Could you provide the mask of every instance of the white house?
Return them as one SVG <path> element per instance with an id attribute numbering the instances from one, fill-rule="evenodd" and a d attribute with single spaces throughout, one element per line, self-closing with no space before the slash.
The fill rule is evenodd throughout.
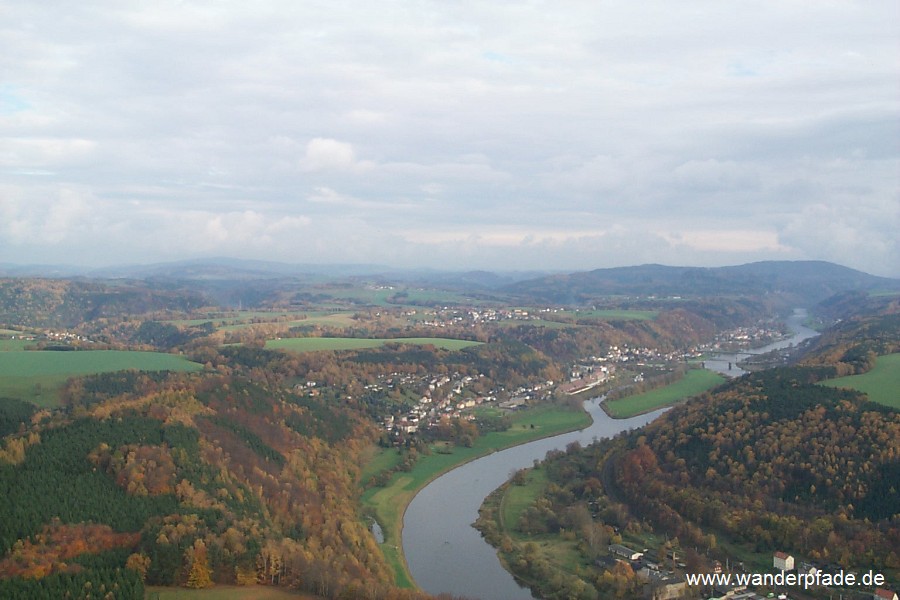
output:
<path id="1" fill-rule="evenodd" d="M 795 567 L 794 564 L 794 557 L 781 551 L 775 552 L 773 561 L 775 569 L 782 571 L 793 571 Z"/>

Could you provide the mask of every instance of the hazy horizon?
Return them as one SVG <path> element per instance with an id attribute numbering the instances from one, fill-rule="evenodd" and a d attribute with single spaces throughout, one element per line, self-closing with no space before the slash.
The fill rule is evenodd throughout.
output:
<path id="1" fill-rule="evenodd" d="M 503 276 L 525 275 L 530 278 L 545 275 L 566 274 L 607 269 L 631 269 L 644 267 L 685 268 L 727 268 L 774 261 L 757 261 L 709 266 L 658 262 L 582 268 L 540 269 L 467 268 L 433 267 L 426 266 L 406 267 L 376 263 L 326 263 L 289 262 L 221 256 L 209 256 L 157 262 L 137 263 L 121 263 L 99 266 L 58 263 L 20 263 L 0 262 L 0 269 L 5 268 L 14 273 L 5 275 L 0 270 L 0 276 L 32 276 L 29 274 L 56 270 L 60 271 L 59 277 L 78 276 L 95 276 L 101 278 L 120 271 L 131 276 L 137 276 L 136 271 L 147 270 L 195 266 L 223 266 L 230 268 L 251 270 L 256 268 L 263 272 L 269 267 L 271 274 L 278 274 L 278 270 L 282 270 L 285 276 L 295 275 L 307 269 L 309 274 L 325 275 L 329 269 L 336 269 L 335 277 L 346 276 L 388 275 L 392 272 L 399 274 L 427 273 L 452 275 L 479 272 Z M 773 262 L 823 262 L 843 268 L 853 269 L 866 274 L 900 280 L 899 276 L 881 275 L 832 261 L 824 261 L 799 259 Z"/>
<path id="2" fill-rule="evenodd" d="M 900 57 L 896 50 L 900 5 L 890 1 L 817 3 L 737 2 L 476 3 L 313 4 L 272 0 L 262 3 L 166 1 L 143 6 L 90 0 L 73 5 L 6 1 L 0 37 L 0 263 L 112 266 L 223 256 L 288 263 L 333 264 L 375 263 L 396 268 L 510 271 L 569 271 L 656 263 L 684 266 L 726 266 L 766 260 L 825 260 L 877 275 L 900 277 Z"/>

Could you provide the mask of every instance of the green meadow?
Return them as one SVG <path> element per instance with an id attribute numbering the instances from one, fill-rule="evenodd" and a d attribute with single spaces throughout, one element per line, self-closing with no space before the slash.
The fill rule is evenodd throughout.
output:
<path id="1" fill-rule="evenodd" d="M 354 313 L 343 311 L 242 311 L 230 313 L 212 314 L 205 318 L 183 319 L 177 319 L 166 322 L 176 325 L 187 326 L 197 326 L 209 323 L 219 330 L 226 331 L 234 331 L 260 324 L 275 324 L 293 327 L 308 325 L 319 325 L 340 328 L 346 327 L 352 324 Z"/>
<path id="2" fill-rule="evenodd" d="M 516 539 L 523 537 L 516 530 L 517 525 L 526 509 L 533 504 L 548 483 L 546 471 L 542 469 L 529 469 L 525 474 L 523 486 L 510 483 L 504 492 L 500 507 L 500 524 L 504 531 Z"/>
<path id="3" fill-rule="evenodd" d="M 34 346 L 36 342 L 20 339 L 0 339 L 0 352 L 15 351 L 20 351 L 25 350 L 27 346 Z"/>
<path id="4" fill-rule="evenodd" d="M 842 387 L 849 388 L 865 393 L 871 401 L 898 409 L 900 409 L 900 353 L 878 357 L 874 368 L 865 374 L 842 377 L 822 382 L 822 385 L 838 388 Z"/>
<path id="5" fill-rule="evenodd" d="M 692 369 L 687 371 L 684 377 L 675 383 L 639 394 L 602 403 L 605 410 L 612 418 L 627 418 L 672 404 L 678 401 L 701 393 L 724 382 L 725 378 L 720 374 L 704 369 Z"/>
<path id="6" fill-rule="evenodd" d="M 273 349 L 282 349 L 297 352 L 306 352 L 324 350 L 351 350 L 380 347 L 389 343 L 396 343 L 422 345 L 430 345 L 449 350 L 458 350 L 472 346 L 478 345 L 482 342 L 445 338 L 394 338 L 390 339 L 380 338 L 370 339 L 358 338 L 309 337 L 311 338 L 284 338 L 276 340 L 271 340 L 266 343 L 266 348 Z"/>
<path id="7" fill-rule="evenodd" d="M 102 350 L 104 351 L 16 351 L 0 352 L 0 397 L 18 398 L 42 406 L 56 406 L 59 401 L 59 391 L 69 377 L 132 369 L 151 371 L 198 371 L 203 367 L 178 355 L 150 352 Z"/>
<path id="8" fill-rule="evenodd" d="M 401 546 L 402 520 L 406 507 L 420 489 L 437 477 L 460 465 L 495 451 L 524 443 L 533 440 L 583 428 L 591 424 L 590 416 L 582 410 L 577 410 L 550 405 L 516 413 L 511 427 L 507 431 L 490 433 L 476 439 L 472 447 L 450 446 L 420 457 L 410 472 L 395 473 L 387 486 L 371 488 L 365 491 L 362 497 L 363 504 L 375 517 L 384 532 L 385 541 L 381 548 L 388 562 L 394 568 L 397 585 L 409 588 L 415 587 L 407 569 Z M 389 464 L 392 460 L 381 457 L 376 453 L 371 460 Z M 397 454 L 397 449 L 379 449 L 380 454 Z M 368 464 L 362 470 L 370 476 L 376 473 Z"/>

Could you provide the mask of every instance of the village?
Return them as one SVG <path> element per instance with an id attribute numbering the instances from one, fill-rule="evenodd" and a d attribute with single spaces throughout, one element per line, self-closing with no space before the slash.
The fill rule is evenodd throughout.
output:
<path id="1" fill-rule="evenodd" d="M 645 368 L 657 373 L 670 371 L 686 362 L 729 347 L 747 348 L 783 336 L 781 326 L 763 324 L 753 327 L 743 327 L 721 333 L 714 342 L 677 352 L 665 352 L 649 347 L 633 347 L 626 344 L 609 346 L 604 354 L 585 356 L 568 365 L 566 379 L 557 381 L 547 380 L 509 389 L 501 384 L 485 389 L 482 373 L 477 376 L 456 373 L 415 375 L 394 372 L 379 375 L 376 381 L 365 386 L 364 395 L 373 403 L 390 405 L 380 411 L 381 426 L 399 443 L 409 436 L 437 426 L 444 421 L 458 419 L 473 421 L 486 412 L 506 413 L 555 398 L 561 399 L 583 393 L 615 381 L 623 385 L 643 382 Z M 510 320 L 528 321 L 564 311 L 559 308 L 543 308 L 532 311 L 516 308 L 502 309 L 444 308 L 426 312 L 428 319 L 421 320 L 422 313 L 410 309 L 403 314 L 410 317 L 418 316 L 417 325 L 444 327 Z M 319 393 L 318 382 L 308 381 L 295 386 L 295 391 L 311 395 Z"/>
<path id="2" fill-rule="evenodd" d="M 874 573 L 864 574 L 844 571 L 842 567 L 835 565 L 822 566 L 812 561 L 799 559 L 786 552 L 776 551 L 772 554 L 772 570 L 765 573 L 745 573 L 743 563 L 723 566 L 719 560 L 712 561 L 708 573 L 689 573 L 682 551 L 676 548 L 668 549 L 663 557 L 651 549 L 636 550 L 618 543 L 608 545 L 608 555 L 597 560 L 596 565 L 609 569 L 619 562 L 627 564 L 648 589 L 647 596 L 655 600 L 670 600 L 684 596 L 690 587 L 705 589 L 706 593 L 701 596 L 710 600 L 756 600 L 806 598 L 810 590 L 827 590 L 830 595 L 834 592 L 845 598 L 857 598 L 861 600 L 899 600 L 896 592 L 880 587 L 884 582 L 884 577 Z M 856 592 L 855 586 L 874 587 L 874 592 Z"/>

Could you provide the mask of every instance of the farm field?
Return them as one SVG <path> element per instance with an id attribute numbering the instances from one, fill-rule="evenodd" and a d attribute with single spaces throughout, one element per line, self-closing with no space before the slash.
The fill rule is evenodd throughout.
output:
<path id="1" fill-rule="evenodd" d="M 58 405 L 60 388 L 69 377 L 131 369 L 154 371 L 170 370 L 175 371 L 188 371 L 201 370 L 202 366 L 177 355 L 151 352 L 102 350 L 104 351 L 37 351 L 3 352 L 0 356 L 0 397 L 18 398 L 45 407 Z"/>
<path id="2" fill-rule="evenodd" d="M 869 373 L 838 378 L 822 382 L 822 385 L 833 387 L 847 387 L 865 393 L 871 401 L 898 409 L 900 409 L 900 353 L 878 357 L 874 368 Z"/>
<path id="3" fill-rule="evenodd" d="M 449 350 L 458 350 L 482 343 L 472 341 L 447 338 L 394 338 L 390 339 L 380 338 L 371 339 L 363 338 L 332 338 L 317 337 L 313 338 L 285 338 L 277 340 L 271 340 L 266 343 L 266 348 L 273 349 L 282 349 L 297 352 L 305 352 L 325 350 L 349 350 L 379 347 L 389 343 L 398 343 L 422 345 L 430 345 Z"/>
<path id="4" fill-rule="evenodd" d="M 22 339 L 0 339 L 0 352 L 13 351 L 22 351 L 29 345 L 33 346 L 36 342 Z"/>
<path id="5" fill-rule="evenodd" d="M 216 329 L 224 331 L 233 331 L 265 323 L 283 325 L 289 327 L 305 325 L 320 325 L 340 328 L 350 326 L 353 322 L 353 313 L 345 311 L 244 311 L 211 315 L 207 318 L 181 319 L 165 321 L 174 325 L 191 326 L 199 326 L 210 322 Z"/>
<path id="6" fill-rule="evenodd" d="M 614 418 L 627 418 L 659 408 L 701 393 L 724 382 L 725 378 L 721 375 L 708 370 L 696 369 L 690 369 L 682 379 L 670 385 L 639 394 L 615 400 L 603 402 L 603 406 L 607 413 Z"/>

